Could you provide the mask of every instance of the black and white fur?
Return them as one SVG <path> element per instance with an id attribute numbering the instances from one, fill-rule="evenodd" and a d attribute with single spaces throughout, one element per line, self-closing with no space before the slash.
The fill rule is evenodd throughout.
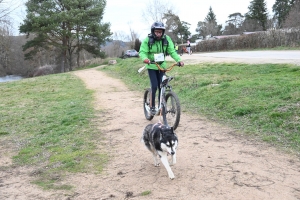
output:
<path id="1" fill-rule="evenodd" d="M 160 123 L 155 123 L 157 124 L 150 124 L 146 126 L 143 132 L 142 140 L 149 151 L 152 152 L 154 160 L 154 165 L 159 167 L 160 163 L 158 156 L 160 159 L 167 171 L 170 179 L 174 179 L 175 177 L 173 172 L 172 171 L 170 166 L 176 164 L 176 151 L 178 144 L 178 139 L 175 133 L 174 132 L 172 126 L 171 128 Z M 171 154 L 171 161 L 170 165 L 167 156 Z"/>

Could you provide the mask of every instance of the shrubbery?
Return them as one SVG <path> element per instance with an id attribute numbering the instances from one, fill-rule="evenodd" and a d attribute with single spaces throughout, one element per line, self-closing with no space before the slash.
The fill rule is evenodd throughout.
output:
<path id="1" fill-rule="evenodd" d="M 270 48 L 281 47 L 279 46 L 290 47 L 300 47 L 300 28 L 292 28 L 294 29 L 275 30 L 256 32 L 249 34 L 243 34 L 239 36 L 230 36 L 219 39 L 211 40 L 206 40 L 199 43 L 195 46 L 195 51 L 198 52 L 221 51 L 227 50 L 249 49 Z"/>

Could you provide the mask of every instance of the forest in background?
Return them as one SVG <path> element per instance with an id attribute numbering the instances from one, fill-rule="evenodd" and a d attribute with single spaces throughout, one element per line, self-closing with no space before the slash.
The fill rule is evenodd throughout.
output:
<path id="1" fill-rule="evenodd" d="M 138 51 L 141 42 L 138 38 L 137 30 L 130 28 L 130 35 L 116 32 L 110 32 L 110 24 L 101 22 L 106 4 L 106 0 L 80 2 L 68 1 L 61 2 L 51 1 L 37 4 L 32 0 L 26 1 L 27 13 L 26 18 L 20 28 L 21 36 L 12 36 L 11 27 L 13 20 L 9 15 L 14 7 L 5 7 L 13 0 L 0 0 L 0 76 L 15 74 L 26 77 L 70 71 L 86 65 L 88 61 L 94 58 L 119 57 L 128 49 L 134 49 Z M 246 14 L 236 13 L 229 14 L 225 27 L 217 23 L 217 17 L 214 13 L 212 7 L 209 8 L 208 13 L 204 20 L 198 22 L 195 36 L 190 34 L 190 23 L 180 20 L 180 16 L 172 12 L 172 5 L 164 1 L 152 0 L 148 4 L 143 12 L 144 21 L 163 21 L 166 27 L 166 34 L 170 36 L 175 43 L 183 44 L 188 38 L 191 42 L 202 41 L 193 47 L 195 52 L 234 50 L 243 49 L 272 48 L 280 46 L 291 47 L 300 47 L 299 29 L 300 25 L 300 0 L 277 0 L 273 6 L 273 16 L 268 16 L 265 0 L 255 0 L 251 1 Z M 150 12 L 155 10 L 159 12 Z"/>

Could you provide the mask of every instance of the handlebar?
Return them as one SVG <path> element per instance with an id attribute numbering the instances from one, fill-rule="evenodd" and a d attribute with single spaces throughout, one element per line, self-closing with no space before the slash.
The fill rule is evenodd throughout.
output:
<path id="1" fill-rule="evenodd" d="M 167 72 L 172 70 L 174 66 L 181 66 L 180 62 L 176 63 L 175 63 L 172 65 L 167 69 L 165 69 L 161 68 L 159 64 L 154 61 L 152 61 L 148 64 L 155 64 L 158 68 L 159 70 Z"/>

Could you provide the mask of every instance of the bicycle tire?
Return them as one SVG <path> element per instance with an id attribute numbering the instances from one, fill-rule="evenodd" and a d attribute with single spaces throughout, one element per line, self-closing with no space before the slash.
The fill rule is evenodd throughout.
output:
<path id="1" fill-rule="evenodd" d="M 173 127 L 174 130 L 178 127 L 180 119 L 181 112 L 181 108 L 179 99 L 177 95 L 173 91 L 169 91 L 166 95 L 166 107 L 164 111 L 163 109 L 163 115 L 164 123 L 166 119 L 166 124 L 171 127 Z"/>
<path id="2" fill-rule="evenodd" d="M 150 121 L 152 120 L 154 116 L 151 115 L 149 109 L 150 111 L 150 97 L 151 91 L 149 87 L 148 89 L 146 89 L 144 93 L 143 104 L 144 114 L 146 119 Z"/>

